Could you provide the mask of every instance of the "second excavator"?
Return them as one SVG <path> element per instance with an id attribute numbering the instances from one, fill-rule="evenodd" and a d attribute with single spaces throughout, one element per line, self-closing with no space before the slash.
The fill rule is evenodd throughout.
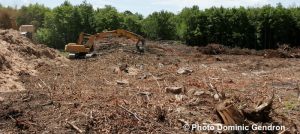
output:
<path id="1" fill-rule="evenodd" d="M 102 41 L 106 38 L 115 37 L 126 37 L 131 40 L 135 42 L 136 47 L 139 52 L 142 53 L 144 52 L 145 43 L 145 39 L 141 36 L 132 32 L 127 31 L 122 29 L 116 29 L 118 30 L 106 31 L 92 35 L 84 33 L 81 33 L 79 36 L 77 43 L 68 43 L 65 47 L 65 51 L 70 53 L 69 57 L 72 58 L 81 58 L 86 57 L 87 54 L 92 54 L 94 50 L 96 44 L 100 43 Z"/>

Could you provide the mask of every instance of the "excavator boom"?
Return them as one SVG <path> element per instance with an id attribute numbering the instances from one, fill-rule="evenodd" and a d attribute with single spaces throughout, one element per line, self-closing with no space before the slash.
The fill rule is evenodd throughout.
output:
<path id="1" fill-rule="evenodd" d="M 65 46 L 65 51 L 71 53 L 73 53 L 78 56 L 82 56 L 92 52 L 95 44 L 96 44 L 102 41 L 106 38 L 113 37 L 126 37 L 136 42 L 136 47 L 139 52 L 143 52 L 144 51 L 145 39 L 141 36 L 132 32 L 127 31 L 122 29 L 116 29 L 118 30 L 106 31 L 92 35 L 84 33 L 81 33 L 79 36 L 77 43 L 70 43 Z"/>

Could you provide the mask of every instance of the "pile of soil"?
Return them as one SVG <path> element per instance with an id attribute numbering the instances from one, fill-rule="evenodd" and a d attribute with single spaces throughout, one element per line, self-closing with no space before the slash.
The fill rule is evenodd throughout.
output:
<path id="1" fill-rule="evenodd" d="M 285 44 L 280 46 L 279 45 L 278 49 L 274 50 L 265 50 L 264 55 L 264 57 L 271 58 L 277 57 L 278 58 L 300 58 L 300 49 L 298 48 L 291 48 L 289 45 Z"/>
<path id="2" fill-rule="evenodd" d="M 231 55 L 250 55 L 263 56 L 266 58 L 300 58 L 300 49 L 296 48 L 291 48 L 289 45 L 285 44 L 278 47 L 278 49 L 272 49 L 258 50 L 243 48 L 230 48 L 226 46 L 219 44 L 208 44 L 207 46 L 203 47 L 198 47 L 197 50 L 204 54 L 211 55 L 218 55 L 222 54 Z"/>
<path id="3" fill-rule="evenodd" d="M 24 90 L 24 88 L 21 81 L 19 81 L 19 77 L 23 75 L 36 75 L 37 73 L 36 69 L 44 65 L 64 65 L 65 62 L 67 62 L 67 59 L 60 55 L 58 51 L 39 44 L 38 45 L 34 44 L 27 38 L 21 35 L 18 31 L 14 30 L 0 30 L 0 88 L 0 92 L 8 92 Z"/>

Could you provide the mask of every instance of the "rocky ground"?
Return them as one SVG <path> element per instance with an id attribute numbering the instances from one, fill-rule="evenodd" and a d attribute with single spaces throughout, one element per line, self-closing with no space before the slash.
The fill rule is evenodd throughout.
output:
<path id="1" fill-rule="evenodd" d="M 247 109 L 262 101 L 268 100 L 274 93 L 274 97 L 270 112 L 264 121 L 256 122 L 250 119 L 253 123 L 278 124 L 286 127 L 285 133 L 296 133 L 300 131 L 300 124 L 299 120 L 300 114 L 300 92 L 299 87 L 300 77 L 300 60 L 293 56 L 279 58 L 283 55 L 271 56 L 267 53 L 252 51 L 238 55 L 230 53 L 225 53 L 219 49 L 213 51 L 202 48 L 188 47 L 172 41 L 147 42 L 148 47 L 144 54 L 140 54 L 136 51 L 134 46 L 124 44 L 102 47 L 97 57 L 86 59 L 68 60 L 59 55 L 57 51 L 25 42 L 21 43 L 21 47 L 32 48 L 39 52 L 28 60 L 27 56 L 19 52 L 19 47 L 10 44 L 19 44 L 2 40 L 1 45 L 10 47 L 1 48 L 1 82 L 11 78 L 13 82 L 18 83 L 13 87 L 7 86 L 7 82 L 1 83 L 0 102 L 0 133 L 188 133 L 183 127 L 187 124 L 197 124 L 201 125 L 208 124 L 224 123 L 222 119 L 217 115 L 216 106 L 226 100 L 232 100 L 235 107 L 239 109 Z M 195 133 L 215 133 L 204 131 L 195 131 Z M 264 133 L 279 133 L 283 131 L 270 131 Z M 53 56 L 48 56 L 43 51 L 49 51 Z M 18 56 L 4 55 L 6 54 L 14 54 Z M 27 67 L 18 69 L 20 65 Z M 258 131 L 251 131 L 250 133 L 258 133 Z M 11 63 L 11 68 L 6 64 Z M 19 39 L 23 41 L 28 39 Z M 13 59 L 10 57 L 18 57 Z M 20 64 L 17 62 L 19 58 Z"/>

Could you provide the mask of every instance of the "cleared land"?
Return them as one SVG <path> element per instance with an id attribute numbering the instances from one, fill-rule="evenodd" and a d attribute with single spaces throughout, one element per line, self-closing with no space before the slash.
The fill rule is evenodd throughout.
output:
<path id="1" fill-rule="evenodd" d="M 283 58 L 273 57 L 263 52 L 247 52 L 242 55 L 220 54 L 216 55 L 202 54 L 210 52 L 201 50 L 208 48 L 198 48 L 179 45 L 175 42 L 156 42 L 148 41 L 148 50 L 143 54 L 137 53 L 134 46 L 123 44 L 121 40 L 100 49 L 97 57 L 87 59 L 69 60 L 59 56 L 58 52 L 53 50 L 54 57 L 35 56 L 34 59 L 44 59 L 38 64 L 29 64 L 34 67 L 18 70 L 14 72 L 24 71 L 14 76 L 18 86 L 23 86 L 26 90 L 18 91 L 14 89 L 0 93 L 0 133 L 30 133 L 34 132 L 41 133 L 72 133 L 76 132 L 93 133 L 186 133 L 182 126 L 186 123 L 222 123 L 215 110 L 215 106 L 223 101 L 221 95 L 217 95 L 216 91 L 224 95 L 226 99 L 231 99 L 236 107 L 242 109 L 250 108 L 261 100 L 266 100 L 274 94 L 274 98 L 269 118 L 265 123 L 273 123 L 286 126 L 290 133 L 300 132 L 300 102 L 299 97 L 300 91 L 299 87 L 300 77 L 300 60 L 296 58 Z M 1 72 L 12 70 L 6 66 L 1 68 Z M 1 62 L 2 66 L 9 62 Z M 36 69 L 34 74 L 29 72 Z M 43 48 L 37 48 L 38 52 Z"/>

